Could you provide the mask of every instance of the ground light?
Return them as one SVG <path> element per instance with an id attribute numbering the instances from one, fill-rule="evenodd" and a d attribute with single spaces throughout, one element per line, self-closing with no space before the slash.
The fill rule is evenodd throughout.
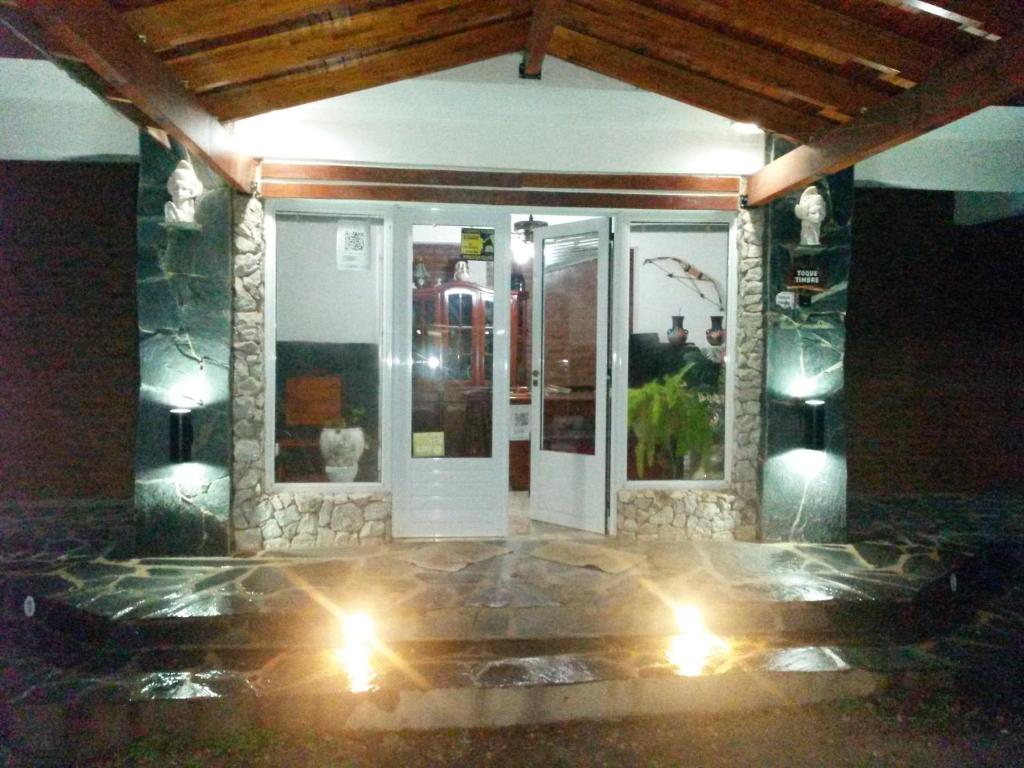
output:
<path id="1" fill-rule="evenodd" d="M 710 632 L 706 627 L 700 610 L 694 605 L 675 606 L 676 624 L 680 634 L 671 637 L 666 655 L 670 663 L 674 665 L 677 673 L 683 676 L 698 676 L 702 674 L 709 662 L 714 656 L 729 652 L 729 643 Z"/>
<path id="2" fill-rule="evenodd" d="M 373 656 L 377 641 L 373 621 L 367 614 L 361 613 L 344 614 L 340 619 L 342 642 L 342 646 L 335 649 L 335 658 L 342 667 L 348 679 L 349 690 L 354 693 L 366 692 L 372 688 L 375 675 L 373 664 Z"/>

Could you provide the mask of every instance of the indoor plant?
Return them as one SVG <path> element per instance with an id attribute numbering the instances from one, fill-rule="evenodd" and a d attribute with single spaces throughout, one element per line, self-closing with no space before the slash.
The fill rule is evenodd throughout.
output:
<path id="1" fill-rule="evenodd" d="M 674 374 L 664 376 L 628 391 L 628 424 L 636 439 L 635 455 L 637 475 L 642 478 L 648 469 L 660 463 L 670 470 L 672 479 L 682 477 L 687 456 L 691 456 L 693 465 L 709 456 L 715 438 L 714 419 L 711 400 L 686 383 L 686 376 L 693 363 L 689 363 Z"/>

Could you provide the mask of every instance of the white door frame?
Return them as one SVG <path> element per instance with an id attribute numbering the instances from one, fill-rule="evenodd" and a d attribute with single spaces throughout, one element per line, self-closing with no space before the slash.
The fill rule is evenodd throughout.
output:
<path id="1" fill-rule="evenodd" d="M 510 254 L 509 216 L 505 210 L 480 206 L 402 206 L 396 210 L 394 233 L 394 263 L 393 422 L 393 488 L 392 533 L 395 538 L 500 537 L 507 535 L 509 374 Z M 412 458 L 412 233 L 414 224 L 491 227 L 495 230 L 494 295 L 494 338 L 492 384 L 492 441 L 490 458 Z"/>
<path id="2" fill-rule="evenodd" d="M 602 216 L 571 223 L 535 229 L 535 251 L 533 277 L 531 416 L 531 519 L 603 534 L 609 531 L 608 476 L 608 377 L 610 273 L 610 233 L 612 217 Z M 597 282 L 595 358 L 594 454 L 586 454 L 544 450 L 542 445 L 544 393 L 546 382 L 544 366 L 544 313 L 545 295 L 544 244 L 547 239 L 597 232 Z"/>

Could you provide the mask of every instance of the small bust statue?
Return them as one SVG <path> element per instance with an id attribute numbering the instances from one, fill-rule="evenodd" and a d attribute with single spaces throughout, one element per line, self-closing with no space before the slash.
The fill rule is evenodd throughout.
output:
<path id="1" fill-rule="evenodd" d="M 195 222 L 196 200 L 204 190 L 203 184 L 196 174 L 189 160 L 182 159 L 168 179 L 166 188 L 171 196 L 171 201 L 167 202 L 164 207 L 165 221 L 169 223 L 184 223 L 191 224 Z"/>
<path id="2" fill-rule="evenodd" d="M 800 245 L 820 245 L 820 233 L 822 224 L 826 217 L 827 209 L 825 200 L 819 193 L 816 186 L 812 185 L 806 188 L 803 192 L 798 203 L 794 208 L 795 215 L 801 222 Z"/>
<path id="3" fill-rule="evenodd" d="M 456 263 L 454 269 L 454 280 L 459 281 L 470 281 L 470 276 L 469 267 L 466 261 L 461 260 Z"/>

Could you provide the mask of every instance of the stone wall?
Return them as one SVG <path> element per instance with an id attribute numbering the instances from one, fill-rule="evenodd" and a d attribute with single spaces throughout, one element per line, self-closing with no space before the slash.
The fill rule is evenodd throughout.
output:
<path id="1" fill-rule="evenodd" d="M 385 541 L 390 537 L 391 505 L 390 493 L 270 492 L 266 487 L 265 430 L 273 427 L 265 422 L 265 400 L 264 265 L 266 246 L 263 234 L 263 208 L 257 199 L 236 196 L 235 202 L 232 389 L 234 400 L 232 428 L 234 448 L 232 471 L 232 508 L 231 515 L 234 551 L 251 551 L 346 546 Z"/>
<path id="2" fill-rule="evenodd" d="M 762 410 L 763 352 L 763 210 L 744 210 L 738 215 L 737 228 L 738 283 L 733 289 L 731 300 L 737 303 L 737 324 L 734 348 L 738 358 L 735 380 L 731 484 L 727 490 L 684 489 L 677 485 L 639 490 L 620 490 L 617 495 L 617 531 L 620 538 L 644 540 L 660 539 L 667 540 L 721 538 L 755 539 L 759 511 L 759 480 Z"/>
<path id="3" fill-rule="evenodd" d="M 621 539 L 644 541 L 655 540 L 667 541 L 697 539 L 733 539 L 741 516 L 739 499 L 735 493 L 725 491 L 645 489 L 620 491 L 618 495 L 618 534 Z"/>
<path id="4" fill-rule="evenodd" d="M 138 552 L 147 555 L 223 555 L 228 553 L 229 479 L 229 384 L 231 272 L 231 193 L 223 179 L 196 160 L 193 164 L 206 189 L 197 201 L 195 227 L 165 226 L 164 207 L 169 198 L 165 183 L 185 153 L 180 147 L 168 148 L 143 131 L 140 136 L 137 285 L 140 381 L 135 453 L 135 499 Z M 169 408 L 192 408 L 194 439 L 191 462 L 172 464 L 169 458 Z"/>

